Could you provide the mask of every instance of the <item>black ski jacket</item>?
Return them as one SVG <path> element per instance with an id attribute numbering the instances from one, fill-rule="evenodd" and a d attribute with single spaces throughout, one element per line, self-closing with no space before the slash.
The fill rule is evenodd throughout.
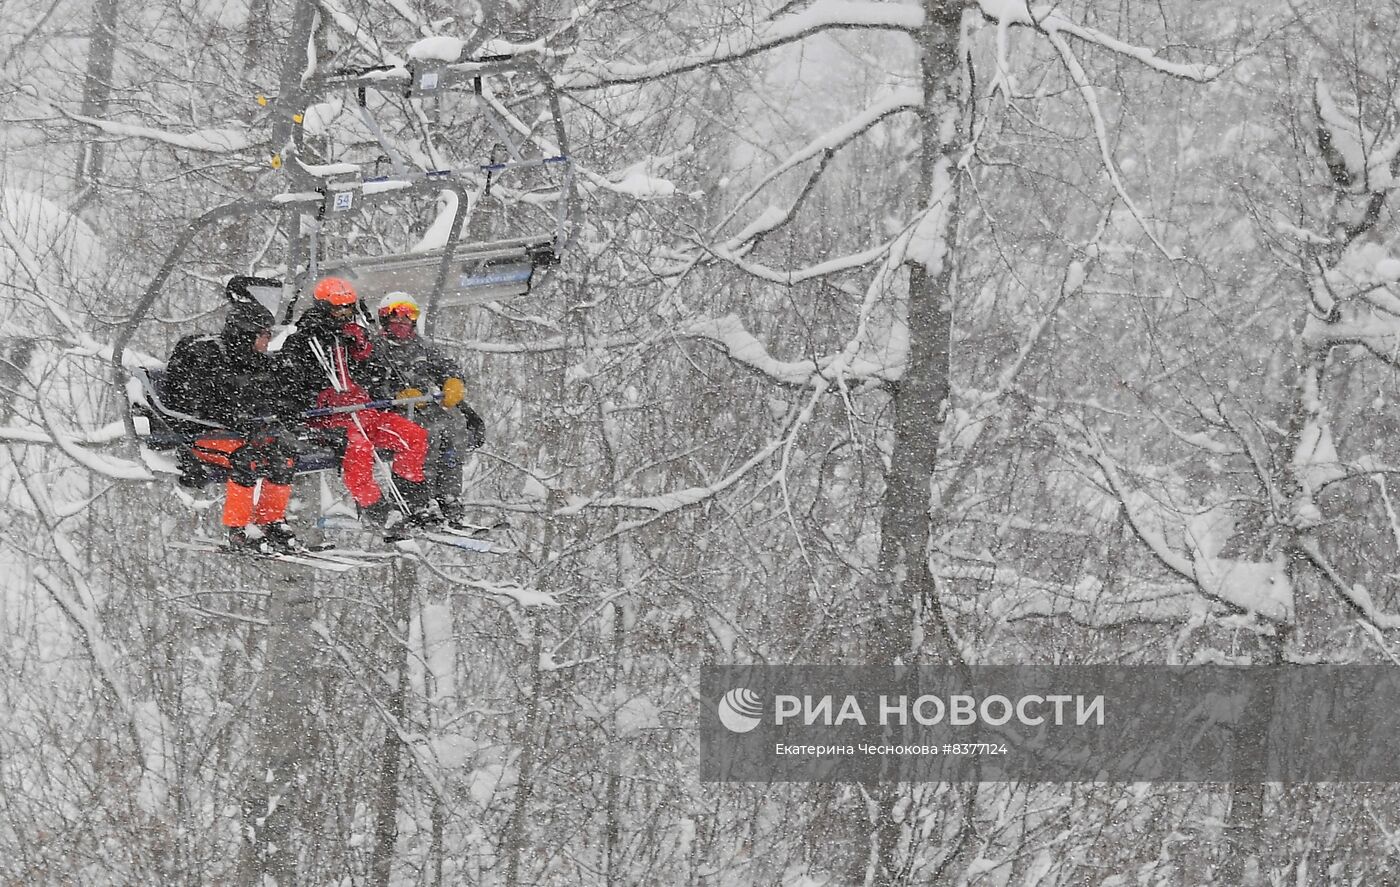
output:
<path id="1" fill-rule="evenodd" d="M 346 332 L 354 323 L 331 317 L 322 302 L 316 302 L 296 320 L 296 331 L 287 338 L 280 352 L 289 376 L 288 385 L 296 391 L 301 403 L 308 408 L 315 406 L 319 393 L 333 387 L 331 375 L 318 356 L 318 351 L 328 359 L 339 375 L 370 392 L 374 390 L 375 372 L 372 362 L 372 345 L 362 327 L 358 336 Z"/>
<path id="2" fill-rule="evenodd" d="M 222 335 L 190 335 L 178 341 L 167 363 L 163 400 L 169 409 L 238 430 L 247 430 L 264 425 L 266 419 L 285 421 L 298 418 L 301 408 L 295 389 L 287 384 L 287 376 L 281 361 L 253 350 L 250 338 L 243 332 L 227 328 Z"/>
<path id="3" fill-rule="evenodd" d="M 377 399 L 391 399 L 408 389 L 417 389 L 426 394 L 435 389 L 440 389 L 449 378 L 456 378 L 465 381 L 465 376 L 458 364 L 419 337 L 406 341 L 391 342 L 381 335 L 375 339 L 369 370 L 371 377 L 370 395 Z M 464 424 L 465 439 L 463 443 L 470 448 L 478 448 L 485 441 L 485 422 L 464 399 L 453 410 Z"/>
<path id="4" fill-rule="evenodd" d="M 462 371 L 456 363 L 418 338 L 403 342 L 390 343 L 385 337 L 375 339 L 371 365 L 372 383 L 371 392 L 375 398 L 392 398 L 405 389 L 416 388 L 425 392 L 439 388 L 450 378 L 464 379 Z"/>

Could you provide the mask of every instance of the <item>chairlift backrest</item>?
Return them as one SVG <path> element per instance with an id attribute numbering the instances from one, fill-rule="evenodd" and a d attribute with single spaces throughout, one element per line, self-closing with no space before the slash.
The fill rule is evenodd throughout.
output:
<path id="1" fill-rule="evenodd" d="M 306 279 L 297 281 L 303 291 L 314 278 L 332 275 L 352 279 L 363 297 L 371 299 L 396 290 L 412 292 L 427 306 L 430 323 L 438 308 L 469 305 L 525 295 L 541 280 L 541 270 L 557 264 L 570 238 L 568 218 L 574 173 L 561 126 L 556 126 L 561 154 L 526 158 L 501 117 L 483 98 L 483 77 L 530 70 L 531 64 L 508 58 L 454 64 L 440 58 L 416 58 L 407 65 L 345 72 L 318 80 L 309 91 L 320 96 L 335 88 L 355 92 L 361 115 L 396 170 L 395 175 L 364 178 L 352 164 L 287 164 L 288 173 L 322 196 L 316 220 L 308 233 Z M 371 115 L 365 95 L 370 90 L 418 97 L 466 84 L 499 140 L 492 148 L 487 163 L 478 165 L 474 182 L 455 170 L 434 170 L 414 175 L 403 170 L 402 156 Z M 456 194 L 455 202 L 432 227 L 438 234 L 424 238 L 427 243 L 400 252 L 330 258 L 320 255 L 327 229 L 389 199 L 418 196 L 435 198 L 444 190 Z M 514 180 L 532 170 L 551 171 L 558 184 L 549 221 L 521 230 L 505 231 L 499 191 L 509 192 Z"/>
<path id="2" fill-rule="evenodd" d="M 437 297 L 436 307 L 458 307 L 521 296 L 529 292 L 538 271 L 556 262 L 554 238 L 537 236 L 478 243 L 456 250 L 450 259 L 447 276 Z M 345 278 L 353 282 L 361 298 L 371 302 L 391 292 L 400 291 L 418 295 L 432 292 L 442 268 L 443 248 L 426 252 L 355 258 L 328 262 L 324 267 L 324 275 Z"/>

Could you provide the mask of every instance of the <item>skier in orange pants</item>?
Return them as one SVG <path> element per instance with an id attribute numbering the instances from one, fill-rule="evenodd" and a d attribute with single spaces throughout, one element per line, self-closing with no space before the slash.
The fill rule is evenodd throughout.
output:
<path id="1" fill-rule="evenodd" d="M 284 445 L 276 436 L 254 432 L 245 437 L 200 437 L 192 446 L 193 456 L 201 462 L 227 469 L 226 490 L 222 521 L 230 533 L 230 544 L 235 547 L 251 546 L 263 550 L 289 551 L 302 549 L 283 521 L 291 496 L 291 484 L 295 471 L 295 451 Z M 258 528 L 256 536 L 249 530 L 249 526 Z"/>
<path id="2" fill-rule="evenodd" d="M 280 363 L 266 353 L 274 320 L 272 313 L 249 294 L 248 285 L 269 282 L 235 277 L 225 290 L 231 304 L 222 334 L 189 336 L 179 341 L 168 362 L 165 400 L 169 407 L 188 416 L 208 430 L 194 441 L 190 451 L 196 461 L 225 469 L 227 474 L 223 519 L 231 547 L 270 553 L 305 550 L 284 523 L 296 462 L 296 445 L 291 436 L 277 430 L 278 419 L 293 420 L 301 413 L 295 390 L 288 387 Z"/>

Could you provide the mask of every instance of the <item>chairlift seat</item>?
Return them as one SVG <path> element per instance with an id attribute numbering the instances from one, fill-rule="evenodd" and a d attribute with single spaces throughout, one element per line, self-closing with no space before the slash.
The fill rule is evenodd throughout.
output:
<path id="1" fill-rule="evenodd" d="M 203 421 L 172 410 L 165 405 L 163 397 L 166 375 L 164 368 L 136 368 L 131 371 L 131 382 L 128 386 L 128 399 L 137 436 L 141 445 L 150 451 L 163 452 L 176 451 L 178 464 L 183 468 L 190 462 L 185 457 L 197 439 L 234 433 L 214 423 Z M 335 429 L 307 429 L 298 437 L 302 444 L 297 456 L 296 473 L 302 474 L 339 468 L 344 450 L 344 434 Z M 197 463 L 202 481 L 222 481 L 227 473 L 215 466 Z M 193 476 L 193 471 L 186 471 L 186 476 Z"/>

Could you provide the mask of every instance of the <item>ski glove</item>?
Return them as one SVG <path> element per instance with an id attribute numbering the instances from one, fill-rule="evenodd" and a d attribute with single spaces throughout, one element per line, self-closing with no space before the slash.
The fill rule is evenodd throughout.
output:
<path id="1" fill-rule="evenodd" d="M 350 343 L 348 350 L 350 357 L 357 361 L 367 360 L 372 352 L 372 345 L 363 328 L 356 323 L 350 323 L 342 327 L 342 333 Z"/>
<path id="2" fill-rule="evenodd" d="M 465 423 L 465 430 L 462 437 L 462 446 L 468 450 L 473 450 L 482 446 L 485 441 L 485 423 L 481 416 L 474 411 L 470 406 L 465 404 L 461 405 L 460 415 Z"/>
<path id="3" fill-rule="evenodd" d="M 465 395 L 465 386 L 461 379 L 453 377 L 446 380 L 442 387 L 442 406 L 449 409 L 461 403 Z"/>

